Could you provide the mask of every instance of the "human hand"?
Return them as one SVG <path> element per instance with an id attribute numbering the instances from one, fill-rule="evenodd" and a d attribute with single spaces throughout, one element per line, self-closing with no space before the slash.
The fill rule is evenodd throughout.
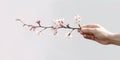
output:
<path id="1" fill-rule="evenodd" d="M 112 33 L 108 31 L 104 28 L 101 26 L 97 24 L 90 24 L 88 25 L 82 26 L 81 29 L 78 29 L 78 32 L 83 35 L 84 38 L 88 39 L 93 40 L 104 45 L 111 44 L 110 39 L 109 37 L 113 34 Z"/>

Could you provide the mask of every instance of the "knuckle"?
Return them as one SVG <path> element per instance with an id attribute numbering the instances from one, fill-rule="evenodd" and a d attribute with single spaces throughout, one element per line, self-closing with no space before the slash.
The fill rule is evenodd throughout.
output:
<path id="1" fill-rule="evenodd" d="M 95 24 L 96 26 L 100 26 L 100 24 Z"/>

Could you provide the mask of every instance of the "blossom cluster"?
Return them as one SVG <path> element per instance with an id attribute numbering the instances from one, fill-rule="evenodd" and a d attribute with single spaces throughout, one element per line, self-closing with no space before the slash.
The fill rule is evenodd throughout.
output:
<path id="1" fill-rule="evenodd" d="M 69 37 L 71 37 L 71 33 L 75 30 L 77 29 L 81 29 L 80 22 L 80 16 L 78 15 L 74 17 L 75 21 L 78 26 L 78 28 L 72 27 L 71 28 L 70 24 L 66 24 L 64 23 L 64 19 L 58 19 L 54 21 L 53 20 L 53 25 L 51 26 L 45 26 L 41 25 L 41 20 L 37 20 L 36 22 L 37 26 L 24 23 L 21 19 L 16 19 L 16 21 L 22 23 L 23 27 L 28 27 L 30 31 L 34 31 L 37 32 L 38 35 L 42 34 L 40 33 L 47 29 L 52 29 L 54 31 L 54 35 L 56 35 L 58 33 L 58 29 L 62 29 L 60 28 L 66 29 L 70 29 L 71 31 L 66 35 Z M 38 31 L 37 28 L 41 28 L 42 29 Z"/>

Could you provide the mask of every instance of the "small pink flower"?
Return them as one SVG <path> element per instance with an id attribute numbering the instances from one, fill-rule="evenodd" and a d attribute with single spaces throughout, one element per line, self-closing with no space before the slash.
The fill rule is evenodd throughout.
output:
<path id="1" fill-rule="evenodd" d="M 58 22 L 57 21 L 53 21 L 53 29 L 57 29 L 59 26 Z"/>
<path id="2" fill-rule="evenodd" d="M 61 24 L 65 23 L 64 22 L 63 23 L 64 19 L 58 19 L 57 22 Z"/>
<path id="3" fill-rule="evenodd" d="M 16 19 L 16 21 L 22 21 L 20 19 Z"/>
<path id="4" fill-rule="evenodd" d="M 31 31 L 31 30 L 35 31 L 36 27 L 35 26 L 31 26 L 29 30 Z"/>
<path id="5" fill-rule="evenodd" d="M 57 29 L 53 29 L 54 33 L 55 36 L 58 32 Z"/>
<path id="6" fill-rule="evenodd" d="M 60 25 L 58 26 L 65 27 L 64 25 L 64 21 L 63 23 L 64 19 L 59 19 L 58 18 L 57 23 Z"/>
<path id="7" fill-rule="evenodd" d="M 81 23 L 80 22 L 80 16 L 78 15 L 74 17 L 77 24 Z"/>
<path id="8" fill-rule="evenodd" d="M 44 29 L 39 30 L 41 31 L 35 30 L 35 31 L 37 35 L 41 35 L 43 31 L 47 29 L 48 28 L 44 28 Z"/>
<path id="9" fill-rule="evenodd" d="M 27 25 L 22 21 L 20 20 L 22 19 L 16 19 L 16 21 L 22 23 L 23 25 Z"/>
<path id="10" fill-rule="evenodd" d="M 35 30 L 35 33 L 38 35 L 42 35 L 42 32 L 38 30 Z"/>
<path id="11" fill-rule="evenodd" d="M 57 30 L 59 26 L 58 22 L 54 20 L 53 21 L 53 27 L 52 25 L 53 34 L 56 35 L 58 31 Z"/>

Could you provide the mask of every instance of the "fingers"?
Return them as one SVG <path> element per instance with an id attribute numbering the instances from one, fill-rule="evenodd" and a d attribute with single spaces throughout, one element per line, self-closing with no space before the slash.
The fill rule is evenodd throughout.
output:
<path id="1" fill-rule="evenodd" d="M 77 31 L 80 33 L 82 33 L 81 29 L 80 27 Z"/>
<path id="2" fill-rule="evenodd" d="M 95 36 L 94 36 L 96 32 L 96 31 L 99 26 L 98 24 L 92 24 L 90 25 L 81 26 L 83 27 L 80 29 L 78 29 L 78 32 L 83 35 L 84 38 L 88 39 L 95 40 Z"/>
<path id="3" fill-rule="evenodd" d="M 104 45 L 110 44 L 108 40 L 100 40 L 95 37 L 96 36 L 84 34 L 83 37 L 87 39 L 95 41 Z"/>
<path id="4" fill-rule="evenodd" d="M 110 44 L 111 43 L 107 40 L 105 40 L 97 36 L 99 33 L 98 33 L 100 28 L 101 28 L 103 27 L 97 24 L 88 24 L 90 25 L 85 25 L 80 28 L 82 29 L 78 29 L 78 32 L 83 35 L 84 38 L 95 41 L 104 45 Z"/>
<path id="5" fill-rule="evenodd" d="M 94 35 L 95 34 L 95 30 L 97 29 L 91 28 L 82 28 L 80 31 L 78 28 L 78 32 L 83 35 L 86 35 L 84 34 L 89 35 Z"/>
<path id="6" fill-rule="evenodd" d="M 82 26 L 82 28 L 99 28 L 101 26 L 98 24 L 90 24 Z"/>
<path id="7" fill-rule="evenodd" d="M 100 41 L 93 35 L 89 35 L 85 34 L 82 36 L 87 39 L 92 40 L 98 42 Z"/>
<path id="8" fill-rule="evenodd" d="M 93 33 L 93 29 L 94 31 L 97 27 L 98 28 L 102 27 L 98 24 L 90 24 L 82 26 L 79 30 L 78 28 L 78 33 L 79 31 L 82 35 L 83 32 L 90 33 L 90 32 Z"/>
<path id="9" fill-rule="evenodd" d="M 83 35 L 83 37 L 87 39 L 94 40 L 96 38 L 93 36 L 87 35 Z"/>
<path id="10" fill-rule="evenodd" d="M 94 31 L 97 29 L 93 28 L 82 28 L 80 33 L 83 34 L 94 34 Z"/>

